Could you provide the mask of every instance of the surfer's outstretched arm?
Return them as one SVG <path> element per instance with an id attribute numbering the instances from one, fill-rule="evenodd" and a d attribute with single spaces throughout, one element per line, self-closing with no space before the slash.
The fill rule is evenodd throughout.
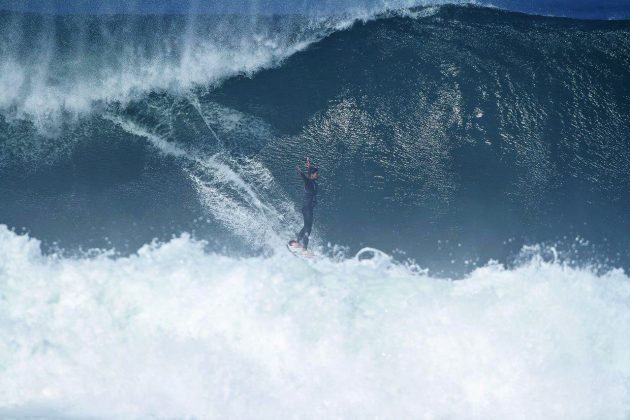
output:
<path id="1" fill-rule="evenodd" d="M 296 166 L 296 170 L 297 172 L 305 182 L 308 178 L 307 177 L 304 173 L 297 164 Z"/>
<path id="2" fill-rule="evenodd" d="M 303 172 L 299 166 L 300 165 L 296 165 L 296 168 L 297 172 L 301 177 L 305 183 L 309 180 L 309 176 L 308 176 Z M 307 156 L 306 164 L 307 172 L 310 170 L 311 163 L 309 158 Z"/>

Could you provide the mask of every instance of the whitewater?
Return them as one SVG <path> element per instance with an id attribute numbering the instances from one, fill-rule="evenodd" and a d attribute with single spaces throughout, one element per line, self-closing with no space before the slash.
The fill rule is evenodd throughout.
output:
<path id="1" fill-rule="evenodd" d="M 413 266 L 396 263 L 379 253 L 372 258 L 323 259 L 313 262 L 280 253 L 272 258 L 232 258 L 205 252 L 204 243 L 183 235 L 166 243 L 146 245 L 130 257 L 117 257 L 106 252 L 76 258 L 42 254 L 39 241 L 1 227 L 0 232 L 0 329 L 0 416 L 7 418 L 468 418 L 624 419 L 630 410 L 630 279 L 620 269 L 602 273 L 536 257 L 510 270 L 495 262 L 479 268 L 460 280 L 436 279 Z"/>

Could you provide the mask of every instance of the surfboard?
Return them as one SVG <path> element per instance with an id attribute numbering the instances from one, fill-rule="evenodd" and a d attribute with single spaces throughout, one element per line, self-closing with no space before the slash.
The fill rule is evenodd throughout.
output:
<path id="1" fill-rule="evenodd" d="M 287 248 L 294 256 L 304 258 L 315 258 L 315 254 L 311 251 L 310 250 L 306 250 L 298 243 L 300 242 L 294 241 L 292 240 L 287 243 Z"/>

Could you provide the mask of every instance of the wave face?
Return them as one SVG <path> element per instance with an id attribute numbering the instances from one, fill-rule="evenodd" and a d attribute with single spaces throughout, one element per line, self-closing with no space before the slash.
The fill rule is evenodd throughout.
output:
<path id="1" fill-rule="evenodd" d="M 160 246 L 145 246 L 134 256 L 114 259 L 105 254 L 73 259 L 42 255 L 39 242 L 0 228 L 0 285 L 3 297 L 0 312 L 0 415 L 4 418 L 276 418 L 290 416 L 302 418 L 447 418 L 512 419 L 627 418 L 630 401 L 630 309 L 630 279 L 619 270 L 602 275 L 535 258 L 511 271 L 495 264 L 476 269 L 459 282 L 440 280 L 395 264 L 383 255 L 369 260 L 321 261 L 313 265 L 285 253 L 269 258 L 236 259 L 205 253 L 203 244 L 183 236 Z"/>
<path id="2" fill-rule="evenodd" d="M 15 228 L 25 228 L 46 244 L 67 249 L 112 247 L 129 253 L 155 238 L 167 239 L 184 231 L 195 232 L 223 252 L 268 254 L 299 229 L 300 216 L 295 209 L 301 190 L 292 168 L 308 154 L 322 166 L 321 199 L 316 214 L 316 242 L 346 245 L 352 251 L 369 244 L 389 252 L 399 250 L 430 269 L 463 272 L 492 258 L 506 261 L 525 244 L 544 243 L 555 245 L 575 258 L 628 268 L 630 259 L 629 219 L 630 193 L 628 22 L 586 22 L 519 15 L 483 8 L 446 6 L 402 11 L 340 29 L 349 19 L 323 20 L 291 16 L 275 17 L 200 16 L 188 21 L 182 16 L 49 16 L 3 14 L 3 81 L 0 167 L 2 171 L 0 220 Z M 18 26 L 21 42 L 9 44 L 8 33 Z"/>

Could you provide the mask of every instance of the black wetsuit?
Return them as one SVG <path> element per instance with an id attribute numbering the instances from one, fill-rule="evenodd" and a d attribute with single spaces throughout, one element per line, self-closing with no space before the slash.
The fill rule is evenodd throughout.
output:
<path id="1" fill-rule="evenodd" d="M 316 200 L 317 190 L 317 183 L 313 180 L 309 179 L 305 174 L 300 171 L 300 175 L 304 182 L 304 193 L 302 207 L 302 212 L 304 220 L 304 225 L 297 237 L 298 242 L 300 242 L 305 249 L 307 249 L 313 222 L 313 210 L 317 202 Z"/>

